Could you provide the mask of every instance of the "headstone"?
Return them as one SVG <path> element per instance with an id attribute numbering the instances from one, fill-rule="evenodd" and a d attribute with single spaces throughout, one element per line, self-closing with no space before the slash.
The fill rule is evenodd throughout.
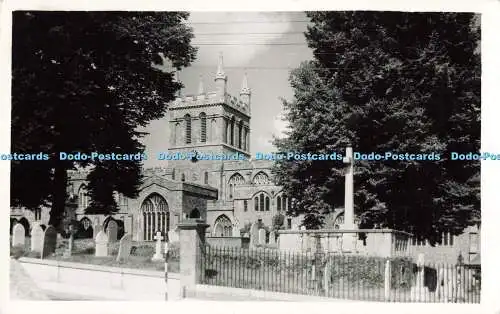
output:
<path id="1" fill-rule="evenodd" d="M 23 225 L 19 223 L 18 223 L 14 226 L 13 230 L 12 241 L 12 246 L 24 246 L 25 244 L 25 229 Z"/>
<path id="2" fill-rule="evenodd" d="M 255 246 L 258 245 L 259 241 L 259 224 L 256 222 L 252 224 L 250 228 L 250 242 L 251 246 Z"/>
<path id="3" fill-rule="evenodd" d="M 273 231 L 271 231 L 269 237 L 269 244 L 272 245 L 276 245 L 276 233 Z"/>
<path id="4" fill-rule="evenodd" d="M 108 256 L 108 248 L 109 242 L 107 234 L 102 230 L 97 234 L 97 235 L 95 239 L 95 256 L 98 257 L 104 257 Z"/>
<path id="5" fill-rule="evenodd" d="M 74 237 L 73 232 L 72 234 L 71 232 L 70 237 L 68 240 L 68 247 L 66 251 L 64 252 L 64 256 L 66 257 L 70 257 L 72 254 L 73 249 Z"/>
<path id="6" fill-rule="evenodd" d="M 107 228 L 107 234 L 109 242 L 116 242 L 117 240 L 118 228 L 118 224 L 113 220 L 112 220 L 108 223 Z"/>
<path id="7" fill-rule="evenodd" d="M 102 231 L 102 225 L 100 223 L 96 223 L 94 226 L 93 231 L 93 239 L 96 239 L 97 236 L 100 231 Z"/>
<path id="8" fill-rule="evenodd" d="M 42 252 L 43 242 L 44 232 L 41 226 L 39 225 L 35 225 L 31 233 L 31 251 L 36 252 Z"/>
<path id="9" fill-rule="evenodd" d="M 174 231 L 175 230 L 171 230 L 169 231 L 168 232 L 168 241 L 171 243 L 179 242 L 179 236 L 178 232 Z"/>
<path id="10" fill-rule="evenodd" d="M 117 261 L 127 260 L 129 258 L 132 246 L 132 238 L 131 234 L 127 233 L 121 238 L 121 239 L 119 243 L 119 249 L 117 257 Z"/>
<path id="11" fill-rule="evenodd" d="M 259 245 L 265 245 L 266 243 L 266 230 L 264 229 L 260 229 L 258 233 L 258 240 Z"/>
<path id="12" fill-rule="evenodd" d="M 51 254 L 55 253 L 56 246 L 57 242 L 57 238 L 58 234 L 56 230 L 53 226 L 48 226 L 44 233 L 42 251 L 41 257 L 43 258 L 48 256 Z"/>
<path id="13" fill-rule="evenodd" d="M 153 257 L 152 258 L 153 261 L 158 261 L 163 260 L 162 251 L 162 244 L 163 236 L 162 236 L 160 231 L 158 231 L 155 236 L 154 238 L 156 241 L 155 253 Z"/>

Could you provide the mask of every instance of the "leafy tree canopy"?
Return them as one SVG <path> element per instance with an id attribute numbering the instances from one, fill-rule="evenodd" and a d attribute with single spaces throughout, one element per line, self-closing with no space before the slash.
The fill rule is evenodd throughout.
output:
<path id="1" fill-rule="evenodd" d="M 311 22 L 305 35 L 309 46 L 313 51 L 315 59 L 304 63 L 291 73 L 290 80 L 295 99 L 283 102 L 290 129 L 284 138 L 275 141 L 279 151 L 326 153 L 336 152 L 345 154 L 345 147 L 350 144 L 357 152 L 436 153 L 441 156 L 439 161 L 355 161 L 355 211 L 363 228 L 370 228 L 376 225 L 414 232 L 433 241 L 441 231 L 461 232 L 465 226 L 480 222 L 479 182 L 480 166 L 479 161 L 450 161 L 450 152 L 478 152 L 480 147 L 480 56 L 478 52 L 480 33 L 478 17 L 472 14 L 458 13 L 351 12 L 308 12 Z M 305 214 L 304 222 L 312 229 L 322 226 L 324 214 L 342 206 L 344 201 L 344 166 L 341 161 L 293 161 L 281 160 L 276 165 L 277 182 L 284 186 L 285 192 L 295 198 L 294 214 Z"/>
<path id="2" fill-rule="evenodd" d="M 189 65 L 194 59 L 197 50 L 189 44 L 193 37 L 192 30 L 183 23 L 188 17 L 188 13 L 172 12 L 30 12 L 17 11 L 13 14 L 12 81 L 12 151 L 18 153 L 44 152 L 52 155 L 49 161 L 12 161 L 11 194 L 11 204 L 32 209 L 44 205 L 52 206 L 50 224 L 59 225 L 66 200 L 67 171 L 76 167 L 91 167 L 88 192 L 92 200 L 91 211 L 105 213 L 114 211 L 117 206 L 111 194 L 116 191 L 128 197 L 135 197 L 141 181 L 139 161 L 59 161 L 59 152 L 135 153 L 144 151 L 138 139 L 145 134 L 136 131 L 138 127 L 145 126 L 151 121 L 163 117 L 168 104 L 182 85 L 174 79 L 172 71 Z M 166 66 L 171 66 L 172 72 L 160 70 Z"/>

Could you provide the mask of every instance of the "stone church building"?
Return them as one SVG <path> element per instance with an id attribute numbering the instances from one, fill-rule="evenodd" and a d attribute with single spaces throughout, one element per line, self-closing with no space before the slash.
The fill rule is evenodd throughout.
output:
<path id="1" fill-rule="evenodd" d="M 251 91 L 248 86 L 246 75 L 242 78 L 242 85 L 238 98 L 227 93 L 227 78 L 220 55 L 215 80 L 216 91 L 206 93 L 201 80 L 197 95 L 179 97 L 169 105 L 165 120 L 165 127 L 170 135 L 168 149 L 169 155 L 182 154 L 213 156 L 231 156 L 238 154 L 245 160 L 216 160 L 194 159 L 168 160 L 166 168 L 144 169 L 145 178 L 138 198 L 130 199 L 118 194 L 114 195 L 120 210 L 111 217 L 84 214 L 90 202 L 86 192 L 86 171 L 71 172 L 68 189 L 69 196 L 66 215 L 72 219 L 80 221 L 81 236 L 90 237 L 95 234 L 96 226 L 106 227 L 109 220 L 116 220 L 122 232 L 131 233 L 136 241 L 151 241 L 158 230 L 166 234 L 170 230 L 174 230 L 181 219 L 188 217 L 198 217 L 205 220 L 210 226 L 207 230 L 208 236 L 219 237 L 239 237 L 253 223 L 260 220 L 264 226 L 271 227 L 274 216 L 281 213 L 285 216 L 282 228 L 295 228 L 301 223 L 299 218 L 286 217 L 286 211 L 291 205 L 291 198 L 283 193 L 280 187 L 274 184 L 271 171 L 272 161 L 252 160 L 250 150 Z M 12 209 L 11 219 L 29 226 L 34 222 L 45 224 L 49 221 L 48 210 L 35 213 L 19 209 Z M 332 214 L 330 227 L 341 225 L 343 217 L 342 210 Z"/>

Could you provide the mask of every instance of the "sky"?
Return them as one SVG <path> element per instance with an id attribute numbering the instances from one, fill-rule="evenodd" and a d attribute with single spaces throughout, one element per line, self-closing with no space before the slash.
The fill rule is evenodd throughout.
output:
<path id="1" fill-rule="evenodd" d="M 246 71 L 251 92 L 251 153 L 276 151 L 271 142 L 274 136 L 281 136 L 286 124 L 281 118 L 283 110 L 282 99 L 293 100 L 293 92 L 288 80 L 291 69 L 298 67 L 301 62 L 312 59 L 312 52 L 307 46 L 303 33 L 306 29 L 308 19 L 303 12 L 192 12 L 188 22 L 193 29 L 195 37 L 192 44 L 198 48 L 197 58 L 191 66 L 179 72 L 179 78 L 185 86 L 181 93 L 185 95 L 197 93 L 201 74 L 205 92 L 215 91 L 214 81 L 219 53 L 223 54 L 225 71 L 228 78 L 228 92 L 234 96 L 239 96 L 243 76 Z M 168 149 L 168 117 L 154 121 L 144 130 L 149 133 L 142 141 L 146 148 L 146 152 L 151 156 Z M 150 158 L 145 162 L 144 167 L 165 166 L 165 162 Z M 281 43 L 293 43 L 293 45 L 278 45 Z"/>

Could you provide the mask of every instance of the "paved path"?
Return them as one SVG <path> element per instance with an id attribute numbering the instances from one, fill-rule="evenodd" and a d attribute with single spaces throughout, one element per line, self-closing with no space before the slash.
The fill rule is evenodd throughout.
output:
<path id="1" fill-rule="evenodd" d="M 42 290 L 40 290 L 30 276 L 26 274 L 25 270 L 19 262 L 11 257 L 10 262 L 10 300 L 51 300 Z"/>

